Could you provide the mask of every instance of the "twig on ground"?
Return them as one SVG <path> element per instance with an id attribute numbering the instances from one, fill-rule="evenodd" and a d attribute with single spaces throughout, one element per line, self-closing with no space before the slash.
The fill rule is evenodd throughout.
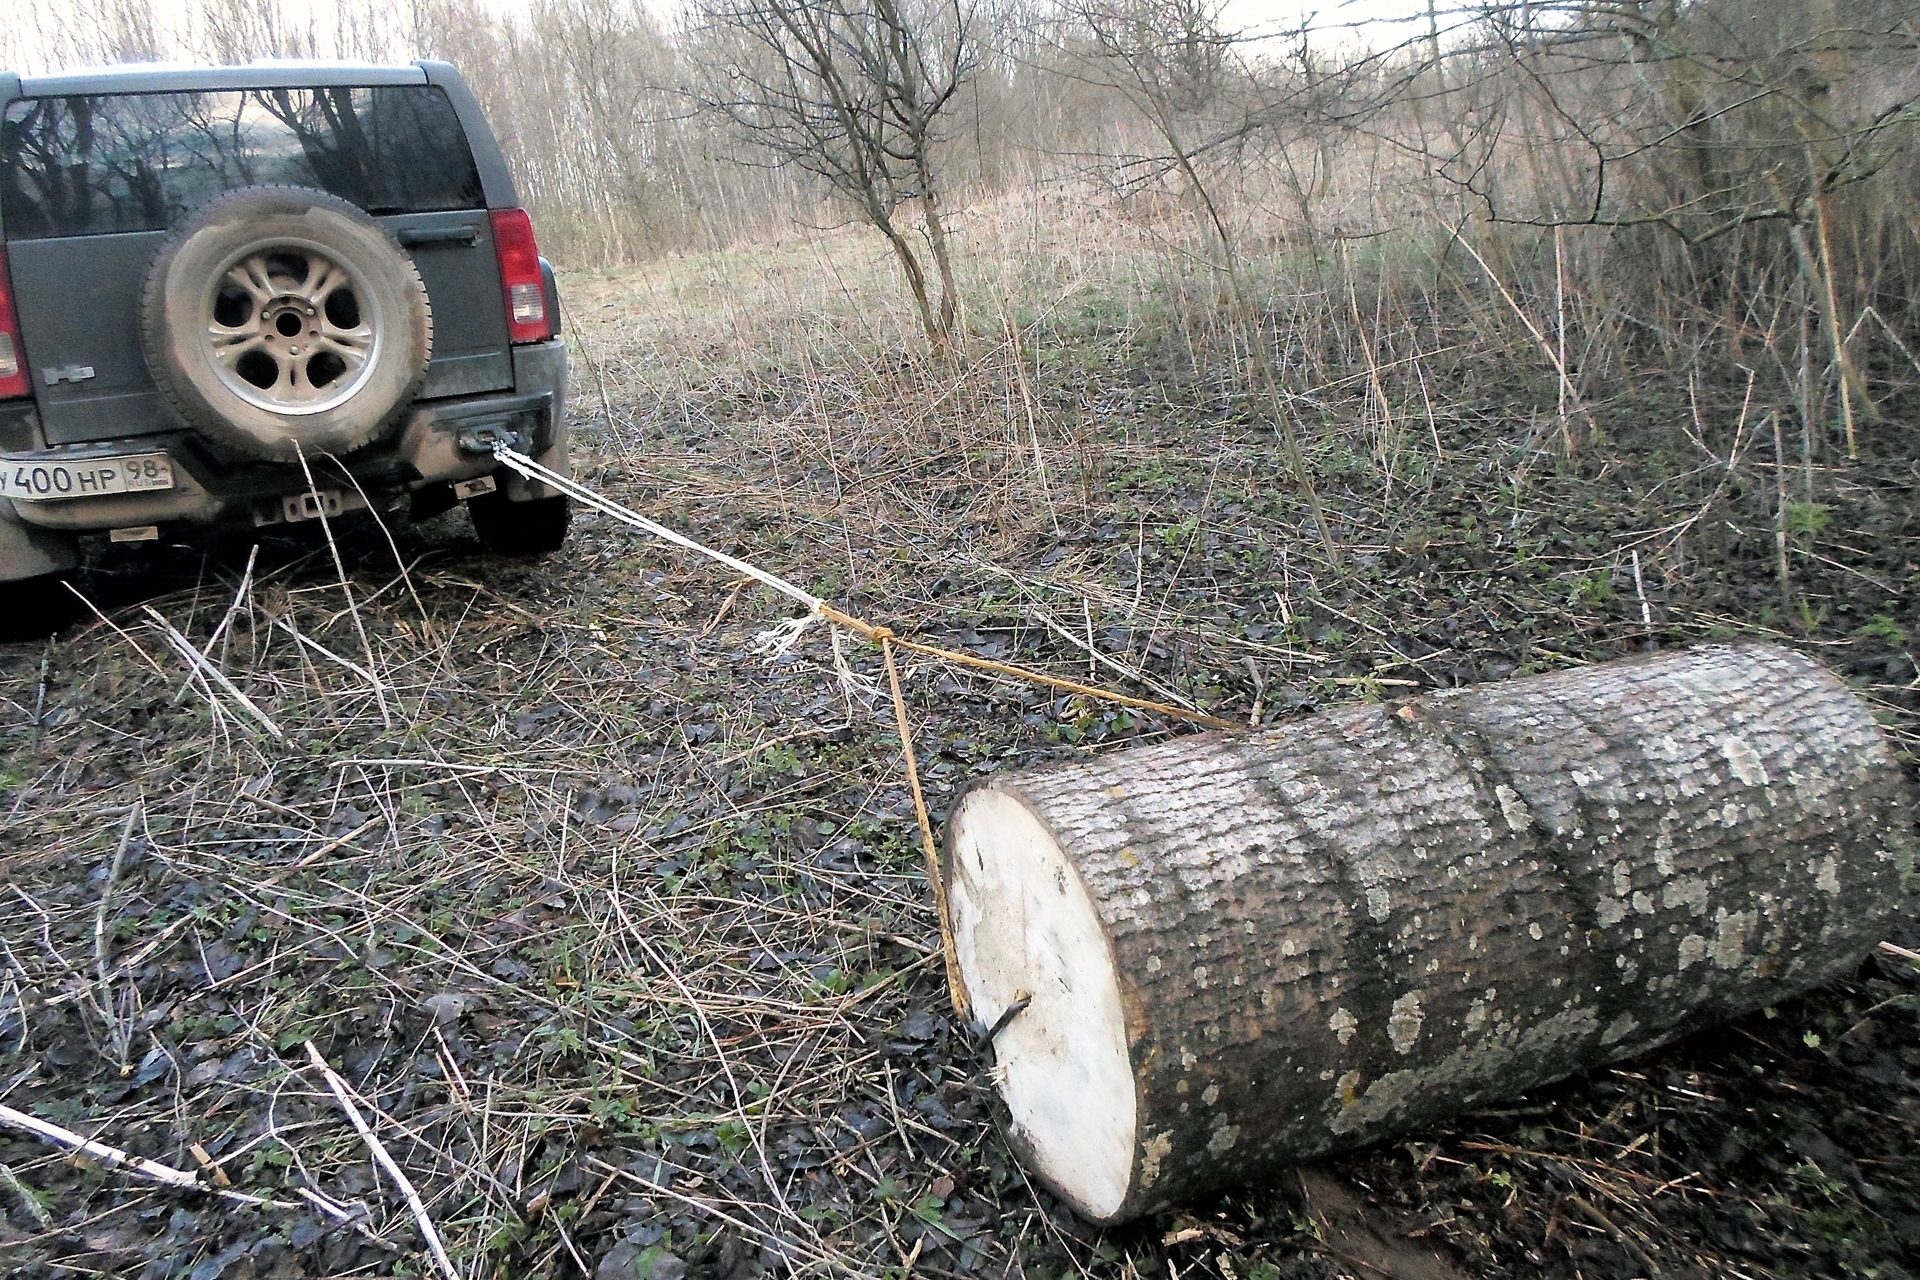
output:
<path id="1" fill-rule="evenodd" d="M 220 646 L 232 622 L 251 590 L 254 571 L 259 551 L 259 544 L 255 543 L 251 549 L 241 581 L 227 610 L 206 643 L 206 650 L 210 653 Z M 175 693 L 174 702 L 179 703 L 185 696 L 192 682 L 188 681 Z"/>
<path id="2" fill-rule="evenodd" d="M 310 1039 L 303 1044 L 312 1065 L 319 1071 L 351 1123 L 369 1148 L 375 1160 L 393 1179 L 420 1229 L 430 1254 L 447 1280 L 462 1280 L 446 1252 L 440 1236 L 416 1188 L 373 1131 L 360 1111 L 346 1082 L 333 1070 Z"/>
<path id="3" fill-rule="evenodd" d="M 70 582 L 62 582 L 63 586 L 76 598 L 101 622 L 128 644 L 157 673 L 166 678 L 168 669 L 149 653 L 125 630 L 111 620 L 84 594 Z"/>
<path id="4" fill-rule="evenodd" d="M 385 685 L 373 672 L 347 659 L 306 636 L 282 618 L 275 618 L 272 624 L 303 646 L 315 652 L 356 675 L 377 691 L 384 691 Z"/>
<path id="5" fill-rule="evenodd" d="M 179 655 L 215 684 L 277 741 L 285 742 L 285 736 L 280 727 L 162 615 L 150 605 L 142 607 Z"/>
<path id="6" fill-rule="evenodd" d="M 339 468 L 356 490 L 386 541 L 399 573 L 399 577 L 417 609 L 425 636 L 430 644 L 437 643 L 435 626 L 415 586 L 408 566 L 386 520 L 351 468 L 340 465 L 337 458 L 327 455 Z"/>
<path id="7" fill-rule="evenodd" d="M 1649 602 L 1645 590 L 1640 557 L 1637 549 L 1633 549 L 1630 553 L 1634 586 L 1640 609 L 1642 624 L 1646 639 L 1651 641 L 1653 626 Z"/>
<path id="8" fill-rule="evenodd" d="M 1195 709 L 1193 702 L 1142 671 L 1130 666 L 1100 651 L 1093 645 L 1090 620 L 1085 641 L 1078 637 L 1039 606 L 1030 604 L 1029 609 L 1035 618 L 1069 644 L 1086 652 L 1089 660 L 1090 671 L 1095 663 L 1107 666 L 1123 677 L 1149 689 L 1167 701 L 1190 710 Z M 1090 680 L 1096 678 L 1097 671 L 1089 675 Z M 1083 596 L 1083 607 L 1089 607 Z"/>
<path id="9" fill-rule="evenodd" d="M 44 723 L 44 710 L 52 645 L 50 641 L 42 655 L 39 667 L 39 676 L 32 718 L 30 750 L 38 752 Z"/>
<path id="10" fill-rule="evenodd" d="M 251 1206 L 278 1207 L 280 1203 L 264 1197 L 208 1186 L 192 1173 L 139 1157 L 0 1103 L 0 1124 L 41 1138 L 63 1148 L 74 1151 L 126 1171 L 151 1182 L 177 1189 L 213 1195 L 228 1201 Z"/>
<path id="11" fill-rule="evenodd" d="M 377 667 L 372 647 L 325 509 L 325 504 L 318 491 L 304 452 L 295 441 L 296 453 L 315 504 L 316 513 L 335 566 L 338 579 L 367 660 L 367 666 L 370 671 Z M 383 684 L 375 679 L 373 688 L 383 727 L 390 730 L 393 726 Z"/>
<path id="12" fill-rule="evenodd" d="M 100 990 L 96 1003 L 105 1016 L 120 1070 L 126 1073 L 130 1041 L 127 1025 L 115 1014 L 109 960 L 108 926 L 114 894 L 122 873 L 135 826 L 142 813 L 142 806 L 137 803 L 129 807 L 125 823 L 107 872 L 95 914 L 93 931 L 96 975 Z"/>

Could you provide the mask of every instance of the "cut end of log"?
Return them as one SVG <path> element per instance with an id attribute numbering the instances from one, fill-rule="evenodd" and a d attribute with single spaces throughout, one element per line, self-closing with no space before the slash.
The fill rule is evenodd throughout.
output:
<path id="1" fill-rule="evenodd" d="M 1015 795 L 984 787 L 966 794 L 949 823 L 949 903 L 960 976 L 975 1015 L 991 1027 L 1023 997 L 1032 1002 L 1003 1025 L 994 1038 L 998 1083 L 1011 1115 L 1014 1137 L 1032 1168 L 1077 1209 L 1096 1221 L 1113 1216 L 1128 1196 L 1135 1142 L 1136 1092 L 1115 959 L 1084 880 L 1044 824 Z"/>

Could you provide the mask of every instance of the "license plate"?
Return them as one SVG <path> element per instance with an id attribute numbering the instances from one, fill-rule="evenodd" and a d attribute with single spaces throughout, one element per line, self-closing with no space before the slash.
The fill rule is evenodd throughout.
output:
<path id="1" fill-rule="evenodd" d="M 172 489 L 174 481 L 170 457 L 164 453 L 54 461 L 0 458 L 0 497 L 21 501 L 62 500 L 134 492 Z"/>

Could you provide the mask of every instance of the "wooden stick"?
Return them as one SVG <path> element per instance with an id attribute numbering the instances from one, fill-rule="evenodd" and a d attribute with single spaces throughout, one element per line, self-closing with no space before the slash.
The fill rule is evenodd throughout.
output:
<path id="1" fill-rule="evenodd" d="M 946 978 L 951 1005 L 964 1022 L 971 1012 L 964 988 L 960 981 L 945 882 L 919 776 L 909 720 L 892 647 L 894 640 L 889 632 L 878 638 L 888 677 L 898 733 L 901 741 L 906 771 L 922 841 L 926 875 L 933 895 L 937 921 L 939 925 Z"/>
<path id="2" fill-rule="evenodd" d="M 1788 504 L 1788 487 L 1785 470 L 1784 445 L 1779 413 L 1770 414 L 1774 438 L 1776 503 L 1775 522 L 1775 546 L 1778 575 L 1784 608 L 1791 612 L 1793 597 L 1788 555 L 1789 545 L 1787 508 Z"/>
<path id="3" fill-rule="evenodd" d="M 462 1280 L 450 1260 L 440 1237 L 419 1194 L 410 1180 L 372 1130 L 353 1100 L 352 1092 L 344 1080 L 333 1071 L 310 1039 L 304 1046 L 312 1063 L 320 1072 L 353 1126 L 368 1146 L 376 1162 L 392 1177 L 406 1202 L 425 1240 L 429 1252 L 446 1280 Z"/>
<path id="4" fill-rule="evenodd" d="M 276 1206 L 278 1202 L 249 1194 L 206 1186 L 195 1174 L 142 1158 L 4 1105 L 0 1105 L 0 1123 L 119 1168 L 152 1182 L 182 1190 L 207 1193 L 237 1203 L 253 1206 Z"/>
<path id="5" fill-rule="evenodd" d="M 256 542 L 252 546 L 243 576 L 232 602 L 218 625 L 207 641 L 206 650 L 210 653 L 219 647 L 228 628 L 251 590 L 254 570 L 260 545 Z M 184 699 L 192 683 L 191 676 L 176 693 L 173 701 L 177 704 Z"/>
<path id="6" fill-rule="evenodd" d="M 215 683 L 277 741 L 285 742 L 285 735 L 271 718 L 262 710 L 161 614 L 151 606 L 143 606 L 144 610 L 161 630 L 166 639 L 189 664 Z"/>
<path id="7" fill-rule="evenodd" d="M 94 936 L 96 969 L 99 991 L 97 1002 L 106 1021 L 120 1060 L 122 1075 L 126 1073 L 130 1039 L 126 1025 L 114 1013 L 114 1001 L 108 957 L 108 927 L 113 897 L 122 873 L 136 823 L 142 814 L 142 804 L 136 803 L 129 808 L 123 830 L 109 867 L 94 918 Z"/>
<path id="8" fill-rule="evenodd" d="M 301 633 L 282 618 L 274 618 L 271 624 L 284 632 L 297 642 L 355 674 L 377 690 L 384 690 L 385 685 L 373 672 L 345 658 Z"/>
<path id="9" fill-rule="evenodd" d="M 304 453 L 296 439 L 295 451 L 315 504 L 315 514 L 323 531 L 347 605 L 365 654 L 369 671 L 376 669 L 378 665 L 340 553 L 321 497 Z M 383 683 L 373 676 L 368 675 L 384 728 L 391 730 L 393 726 Z"/>

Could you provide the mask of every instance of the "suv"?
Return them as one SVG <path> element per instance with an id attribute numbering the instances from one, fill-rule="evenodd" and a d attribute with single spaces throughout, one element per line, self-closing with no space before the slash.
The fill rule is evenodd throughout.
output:
<path id="1" fill-rule="evenodd" d="M 565 496 L 499 468 L 492 449 L 502 442 L 567 475 L 563 398 L 567 365 L 554 280 L 477 99 L 451 64 L 424 61 L 401 67 L 285 62 L 218 68 L 135 66 L 27 79 L 0 72 L 0 571 L 16 626 L 38 608 L 53 626 L 84 534 L 120 543 L 157 540 L 169 528 L 275 526 L 368 507 L 426 518 L 466 501 L 481 541 L 500 554 L 539 554 L 559 547 L 570 515 Z"/>

